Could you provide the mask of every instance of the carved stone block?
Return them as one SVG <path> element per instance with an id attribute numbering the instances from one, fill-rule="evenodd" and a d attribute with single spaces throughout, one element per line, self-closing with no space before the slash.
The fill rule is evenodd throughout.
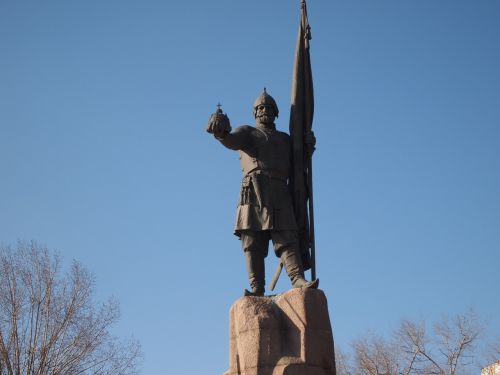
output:
<path id="1" fill-rule="evenodd" d="M 229 370 L 223 375 L 336 375 L 335 369 L 334 346 L 326 298 L 322 290 L 306 289 L 293 289 L 285 293 L 269 297 L 242 297 L 233 304 L 230 310 L 230 349 Z"/>

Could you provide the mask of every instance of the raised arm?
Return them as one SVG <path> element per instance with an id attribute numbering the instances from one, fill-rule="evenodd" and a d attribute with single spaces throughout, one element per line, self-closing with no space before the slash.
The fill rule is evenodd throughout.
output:
<path id="1" fill-rule="evenodd" d="M 255 134 L 254 133 L 255 128 L 247 125 L 240 126 L 231 132 L 231 128 L 229 119 L 226 114 L 223 113 L 219 105 L 218 108 L 214 114 L 210 118 L 208 123 L 207 132 L 211 133 L 218 140 L 226 147 L 233 150 L 244 150 L 253 147 Z"/>
<path id="2" fill-rule="evenodd" d="M 253 130 L 255 129 L 248 125 L 244 125 L 237 128 L 230 133 L 225 134 L 223 138 L 217 138 L 224 146 L 230 149 L 235 150 L 244 150 L 248 149 L 252 147 L 254 143 L 254 137 Z"/>

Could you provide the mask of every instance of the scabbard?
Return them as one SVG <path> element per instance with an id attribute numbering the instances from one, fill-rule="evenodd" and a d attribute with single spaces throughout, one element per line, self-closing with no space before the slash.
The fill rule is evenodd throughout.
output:
<path id="1" fill-rule="evenodd" d="M 270 290 L 273 291 L 276 285 L 281 273 L 283 267 L 283 263 L 280 261 L 273 277 L 270 283 Z"/>

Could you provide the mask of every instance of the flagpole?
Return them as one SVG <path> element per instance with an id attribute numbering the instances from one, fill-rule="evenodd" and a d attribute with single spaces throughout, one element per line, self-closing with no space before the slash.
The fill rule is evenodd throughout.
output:
<path id="1" fill-rule="evenodd" d="M 314 219 L 313 189 L 312 172 L 312 155 L 310 155 L 308 163 L 308 178 L 309 200 L 308 204 L 309 212 L 309 236 L 311 255 L 311 279 L 312 281 L 316 279 L 316 265 L 315 242 Z"/>
<path id="2" fill-rule="evenodd" d="M 314 150 L 314 145 L 306 145 L 306 147 L 312 147 L 307 150 L 308 154 L 307 179 L 308 194 L 309 198 L 308 202 L 309 218 L 309 236 L 310 256 L 311 276 L 311 280 L 316 280 L 316 262 L 315 239 L 314 212 L 313 188 L 312 167 L 312 153 Z M 303 12 L 307 15 L 307 9 L 306 0 L 301 0 L 301 7 Z M 307 24 L 308 30 L 305 32 L 309 32 L 309 25 Z"/>
<path id="3" fill-rule="evenodd" d="M 304 267 L 311 270 L 311 279 L 316 280 L 315 253 L 314 214 L 312 183 L 312 162 L 311 158 L 314 147 L 314 136 L 312 132 L 312 127 L 314 108 L 314 101 L 312 75 L 309 51 L 310 28 L 307 16 L 307 6 L 305 0 L 300 0 L 301 15 L 295 53 L 293 73 L 290 118 L 290 133 L 292 144 L 293 172 L 291 176 L 294 210 L 298 226 L 301 255 L 304 261 Z"/>

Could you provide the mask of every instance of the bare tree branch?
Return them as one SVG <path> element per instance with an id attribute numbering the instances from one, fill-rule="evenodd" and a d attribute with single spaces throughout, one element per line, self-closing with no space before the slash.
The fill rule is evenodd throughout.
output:
<path id="1" fill-rule="evenodd" d="M 477 340 L 483 330 L 474 313 L 471 311 L 465 314 L 457 315 L 453 319 L 446 317 L 434 325 L 434 329 L 430 334 L 426 331 L 424 323 L 407 320 L 403 320 L 390 341 L 379 336 L 371 333 L 353 342 L 354 362 L 338 349 L 341 366 L 342 375 L 451 375 L 468 374 L 467 369 L 474 363 Z M 492 347 L 497 359 L 500 354 L 500 339 L 497 346 Z"/>
<path id="2" fill-rule="evenodd" d="M 48 250 L 34 242 L 19 242 L 15 250 L 10 247 L 0 247 L 0 375 L 18 375 L 22 374 L 39 375 L 133 375 L 138 373 L 138 361 L 141 355 L 140 347 L 137 341 L 122 342 L 110 334 L 110 328 L 119 318 L 118 302 L 111 300 L 98 306 L 92 301 L 94 279 L 91 274 L 78 262 L 74 262 L 67 274 L 61 274 L 60 258 L 51 254 Z"/>

